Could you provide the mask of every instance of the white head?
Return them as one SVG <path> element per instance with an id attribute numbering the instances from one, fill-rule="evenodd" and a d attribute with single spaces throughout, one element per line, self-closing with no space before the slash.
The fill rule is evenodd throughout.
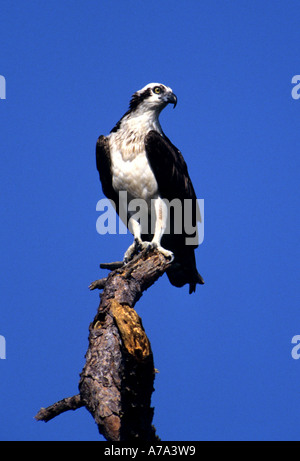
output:
<path id="1" fill-rule="evenodd" d="M 177 102 L 177 98 L 172 89 L 160 83 L 152 83 L 148 84 L 140 90 L 133 94 L 130 103 L 130 112 L 142 109 L 143 111 L 154 110 L 155 112 L 159 112 L 170 103 L 176 106 Z"/>

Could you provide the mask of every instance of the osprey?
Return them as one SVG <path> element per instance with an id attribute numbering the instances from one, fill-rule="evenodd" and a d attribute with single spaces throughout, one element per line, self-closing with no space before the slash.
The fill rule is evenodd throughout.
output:
<path id="1" fill-rule="evenodd" d="M 194 249 L 198 246 L 197 237 L 191 245 L 186 243 L 186 238 L 192 236 L 186 232 L 183 212 L 181 218 L 181 232 L 174 232 L 176 221 L 166 203 L 176 199 L 182 204 L 186 202 L 191 204 L 190 222 L 197 233 L 197 221 L 201 219 L 195 192 L 182 154 L 171 142 L 163 132 L 159 122 L 159 113 L 170 103 L 175 107 L 177 103 L 177 98 L 170 87 L 158 83 L 152 83 L 133 94 L 127 111 L 107 136 L 102 135 L 98 138 L 96 146 L 96 162 L 104 194 L 113 202 L 120 217 L 125 215 L 125 222 L 134 237 L 134 242 L 124 254 L 124 263 L 128 262 L 137 251 L 146 248 L 156 248 L 172 261 L 166 272 L 171 283 L 178 288 L 189 283 L 189 293 L 195 292 L 196 285 L 205 283 L 196 268 Z M 144 213 L 145 218 L 152 218 L 152 228 L 149 230 L 149 220 L 138 219 L 129 206 L 130 202 L 135 199 L 143 200 L 146 205 Z"/>

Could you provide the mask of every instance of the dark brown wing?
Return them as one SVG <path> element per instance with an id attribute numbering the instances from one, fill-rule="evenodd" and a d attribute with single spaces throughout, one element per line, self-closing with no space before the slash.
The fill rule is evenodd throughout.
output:
<path id="1" fill-rule="evenodd" d="M 191 206 L 191 211 L 189 215 L 191 219 L 191 226 L 195 228 L 197 225 L 197 221 L 201 220 L 199 207 L 193 185 L 189 175 L 186 163 L 181 153 L 171 142 L 166 136 L 162 136 L 155 131 L 150 131 L 146 137 L 145 142 L 145 147 L 147 156 L 158 185 L 159 193 L 161 197 L 170 201 L 177 198 L 184 204 L 184 199 L 189 199 L 184 206 Z M 185 239 L 187 235 L 184 231 L 180 239 Z M 181 244 L 179 236 L 174 236 L 178 243 Z M 186 227 L 183 221 L 183 232 Z M 193 245 L 194 249 L 198 245 Z M 187 234 L 191 237 L 194 235 Z M 184 213 L 182 215 L 184 219 Z"/>
<path id="2" fill-rule="evenodd" d="M 157 131 L 150 131 L 146 137 L 145 141 L 145 145 L 147 156 L 159 186 L 160 194 L 165 198 L 171 200 L 176 197 L 182 199 L 187 198 L 196 199 L 196 195 L 190 178 L 188 172 L 186 163 L 181 153 L 178 148 L 176 148 L 166 136 L 161 136 Z"/>
<path id="3" fill-rule="evenodd" d="M 197 223 L 201 218 L 200 212 L 194 188 L 188 172 L 186 163 L 181 153 L 171 142 L 168 138 L 154 131 L 150 131 L 145 140 L 145 147 L 148 159 L 158 185 L 160 196 L 170 202 L 174 199 L 178 198 L 184 205 L 184 199 L 189 199 L 192 209 L 190 215 L 192 227 L 196 229 Z M 182 213 L 182 233 L 178 234 L 171 230 L 174 223 L 174 216 L 170 216 L 170 233 L 162 236 L 162 246 L 174 252 L 175 261 L 167 271 L 168 278 L 173 285 L 180 287 L 187 283 L 190 287 L 189 292 L 191 293 L 195 291 L 196 284 L 203 284 L 204 282 L 197 270 L 194 251 L 198 244 L 186 245 L 186 237 L 194 237 L 199 234 L 187 234 L 184 219 L 184 213 Z"/>
<path id="4" fill-rule="evenodd" d="M 110 153 L 109 144 L 108 138 L 102 135 L 98 138 L 96 146 L 96 163 L 99 174 L 103 192 L 107 198 L 111 200 L 115 203 L 116 207 L 116 211 L 118 212 L 118 195 L 114 189 L 112 184 L 111 161 Z"/>

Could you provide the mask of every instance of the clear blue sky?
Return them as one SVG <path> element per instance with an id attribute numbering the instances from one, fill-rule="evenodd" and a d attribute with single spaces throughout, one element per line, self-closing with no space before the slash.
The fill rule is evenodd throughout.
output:
<path id="1" fill-rule="evenodd" d="M 1 198 L 1 301 L 0 334 L 6 339 L 7 359 L 0 361 L 0 440 L 99 440 L 97 428 L 91 416 L 84 408 L 60 416 L 47 424 L 32 419 L 39 408 L 76 393 L 87 347 L 88 329 L 98 307 L 98 293 L 88 291 L 89 282 L 105 275 L 98 263 L 119 260 L 131 241 L 131 236 L 99 236 L 96 231 L 96 202 L 103 197 L 95 164 L 95 141 L 100 134 L 107 134 L 127 109 L 131 94 L 151 81 L 171 86 L 178 98 L 176 110 L 167 107 L 161 115 L 162 128 L 184 155 L 198 196 L 205 200 L 205 238 L 197 253 L 197 266 L 207 283 L 189 296 L 187 287 L 176 289 L 164 277 L 145 293 L 137 306 L 153 348 L 157 374 L 153 399 L 155 408 L 154 423 L 162 440 L 299 440 L 300 394 L 299 390 L 300 362 L 291 357 L 292 337 L 300 334 L 299 275 L 299 201 L 300 101 L 291 98 L 291 78 L 299 73 L 300 12 L 298 2 L 245 0 L 234 2 L 211 0 L 163 1 L 28 1 L 1 2 L 0 73 L 6 80 L 6 100 L 0 100 Z"/>

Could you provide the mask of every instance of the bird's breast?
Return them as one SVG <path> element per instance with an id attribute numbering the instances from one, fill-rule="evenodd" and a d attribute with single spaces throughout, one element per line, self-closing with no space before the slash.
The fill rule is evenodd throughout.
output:
<path id="1" fill-rule="evenodd" d="M 130 197 L 148 200 L 154 197 L 157 193 L 158 188 L 156 180 L 148 161 L 145 150 L 140 149 L 133 143 L 131 143 L 131 155 L 127 155 L 121 149 L 111 146 L 112 178 L 114 188 L 117 192 L 126 190 Z"/>

